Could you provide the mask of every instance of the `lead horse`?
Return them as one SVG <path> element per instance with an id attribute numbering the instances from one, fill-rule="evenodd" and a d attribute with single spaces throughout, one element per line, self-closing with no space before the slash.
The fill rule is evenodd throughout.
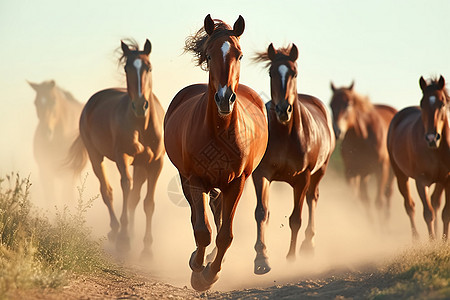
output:
<path id="1" fill-rule="evenodd" d="M 252 175 L 257 197 L 257 206 L 255 212 L 255 217 L 257 224 L 256 257 L 254 263 L 254 274 L 264 274 L 270 271 L 265 242 L 265 229 L 269 216 L 268 202 L 269 198 L 269 189 L 271 181 L 284 181 L 291 185 L 294 191 L 294 207 L 289 220 L 291 231 L 291 237 L 289 251 L 287 255 L 288 259 L 295 258 L 297 238 L 301 223 L 302 208 L 305 197 L 309 208 L 309 218 L 304 241 L 300 249 L 311 252 L 313 249 L 313 238 L 315 234 L 315 212 L 319 194 L 318 186 L 325 173 L 330 157 L 335 145 L 335 139 L 332 127 L 331 118 L 324 104 L 318 99 L 309 95 L 297 94 L 297 66 L 298 50 L 295 44 L 290 47 L 275 49 L 271 43 L 267 51 L 259 54 L 255 57 L 255 61 L 268 61 L 271 90 L 271 100 L 266 105 L 268 116 L 269 139 L 267 149 L 261 162 Z"/>
<path id="2" fill-rule="evenodd" d="M 445 189 L 445 205 L 442 212 L 443 230 L 443 238 L 448 240 L 448 235 L 450 216 L 450 98 L 445 86 L 445 80 L 441 75 L 439 80 L 433 79 L 428 85 L 422 76 L 418 82 L 423 94 L 419 107 L 407 107 L 396 114 L 390 125 L 389 130 L 387 144 L 392 166 L 397 178 L 398 187 L 404 199 L 404 205 L 410 220 L 413 239 L 419 238 L 414 218 L 415 212 L 415 205 L 410 193 L 408 182 L 409 178 L 415 179 L 416 187 L 423 205 L 423 216 L 427 225 L 428 233 L 431 239 L 435 238 L 436 223 L 435 216 L 440 204 L 441 193 Z M 436 188 L 430 200 L 429 187 L 432 183 L 436 183 Z"/>
<path id="3" fill-rule="evenodd" d="M 36 95 L 34 103 L 39 121 L 35 132 L 33 148 L 34 152 L 34 157 L 38 165 L 40 178 L 45 196 L 49 202 L 53 202 L 57 196 L 55 188 L 60 185 L 61 187 L 61 196 L 66 197 L 72 193 L 74 178 L 74 174 L 62 167 L 65 158 L 69 150 L 70 145 L 75 139 L 77 135 L 78 122 L 83 106 L 83 104 L 76 100 L 70 92 L 64 90 L 57 85 L 53 79 L 39 84 L 31 82 L 27 83 L 36 91 Z"/>
<path id="4" fill-rule="evenodd" d="M 164 148 L 163 137 L 163 125 L 164 111 L 158 99 L 152 91 L 152 85 L 151 66 L 149 56 L 151 49 L 151 42 L 147 39 L 143 51 L 138 50 L 137 43 L 130 46 L 121 41 L 122 54 L 121 61 L 125 61 L 125 66 L 127 89 L 115 88 L 103 90 L 93 95 L 84 107 L 80 120 L 80 135 L 71 147 L 72 167 L 80 172 L 87 161 L 86 149 L 94 171 L 100 182 L 100 189 L 103 200 L 109 210 L 111 231 L 107 236 L 113 241 L 117 239 L 117 249 L 123 251 L 128 251 L 130 247 L 129 234 L 129 223 L 132 231 L 134 224 L 134 213 L 140 197 L 140 192 L 143 184 L 147 179 L 147 193 L 144 199 L 144 209 L 146 216 L 146 228 L 144 238 L 144 248 L 142 255 L 151 256 L 151 246 L 152 242 L 151 227 L 152 217 L 154 210 L 154 200 L 155 186 L 163 165 Z M 105 172 L 104 161 L 105 157 L 115 162 L 119 171 L 123 198 L 122 212 L 119 223 L 113 207 L 113 193 Z M 132 176 L 130 167 L 134 166 Z"/>
<path id="5" fill-rule="evenodd" d="M 337 88 L 331 82 L 331 88 L 333 93 L 330 105 L 333 116 L 333 126 L 337 139 L 342 139 L 341 146 L 341 152 L 347 181 L 357 188 L 358 194 L 363 203 L 369 216 L 371 216 L 370 203 L 368 192 L 368 179 L 374 174 L 377 181 L 375 204 L 379 218 L 382 223 L 389 219 L 390 211 L 390 203 L 392 192 L 392 185 L 394 178 L 393 172 L 390 166 L 389 157 L 386 146 L 386 140 L 389 124 L 397 110 L 391 106 L 379 104 L 372 104 L 367 97 L 363 97 L 354 91 L 354 81 L 350 86 Z"/>
<path id="6" fill-rule="evenodd" d="M 232 224 L 236 206 L 241 196 L 246 181 L 260 161 L 266 148 L 268 135 L 265 108 L 262 100 L 257 93 L 245 85 L 239 84 L 240 64 L 242 54 L 239 39 L 244 30 L 244 19 L 240 15 L 232 28 L 220 20 L 213 20 L 208 14 L 204 20 L 204 26 L 196 34 L 187 40 L 185 49 L 194 53 L 199 65 L 209 70 L 209 84 L 195 84 L 184 88 L 174 97 L 167 111 L 164 123 L 164 138 L 167 154 L 179 172 L 184 194 L 191 207 L 191 220 L 197 249 L 193 252 L 189 264 L 192 270 L 191 284 L 195 290 L 207 290 L 217 281 L 223 258 L 233 239 Z M 211 194 L 211 204 L 217 229 L 216 252 L 214 260 L 205 266 L 205 250 L 211 241 L 211 227 L 205 211 Z"/>

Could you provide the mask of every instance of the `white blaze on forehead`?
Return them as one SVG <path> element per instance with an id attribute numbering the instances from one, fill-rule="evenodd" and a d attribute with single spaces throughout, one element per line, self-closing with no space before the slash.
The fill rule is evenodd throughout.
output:
<path id="1" fill-rule="evenodd" d="M 431 105 L 434 105 L 436 101 L 436 96 L 430 96 L 429 99 Z"/>
<path id="2" fill-rule="evenodd" d="M 140 97 L 142 96 L 141 85 L 140 80 L 141 82 L 140 75 L 140 70 L 142 66 L 142 60 L 140 59 L 136 59 L 135 61 L 134 59 L 133 65 L 136 69 L 137 73 L 137 78 L 138 92 L 138 96 Z"/>
<path id="3" fill-rule="evenodd" d="M 227 41 L 225 41 L 221 48 L 223 55 L 224 64 L 226 61 L 226 57 L 228 54 L 231 46 L 229 42 Z"/>
<path id="4" fill-rule="evenodd" d="M 281 76 L 281 79 L 282 87 L 285 88 L 286 82 L 286 75 L 289 69 L 288 68 L 286 65 L 280 65 L 278 69 L 279 72 Z"/>

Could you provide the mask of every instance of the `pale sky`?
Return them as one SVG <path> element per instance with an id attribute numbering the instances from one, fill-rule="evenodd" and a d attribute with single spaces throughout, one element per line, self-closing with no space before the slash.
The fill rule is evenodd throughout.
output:
<path id="1" fill-rule="evenodd" d="M 38 83 L 53 78 L 58 85 L 69 91 L 84 104 L 95 91 L 110 87 L 125 86 L 123 68 L 118 66 L 115 51 L 120 45 L 120 40 L 129 37 L 136 39 L 142 47 L 147 37 L 152 43 L 153 84 L 154 92 L 166 108 L 175 94 L 188 84 L 207 81 L 207 73 L 194 66 L 191 54 L 183 54 L 184 38 L 200 29 L 207 13 L 232 25 L 240 14 L 245 18 L 246 27 L 241 39 L 241 46 L 244 53 L 240 82 L 265 95 L 270 95 L 268 73 L 259 65 L 254 65 L 250 59 L 255 51 L 265 50 L 271 41 L 277 47 L 294 42 L 299 48 L 299 64 L 298 92 L 310 94 L 319 98 L 328 106 L 331 95 L 330 80 L 337 86 L 348 85 L 355 79 L 355 91 L 370 96 L 372 102 L 389 104 L 397 108 L 418 104 L 420 97 L 419 78 L 442 74 L 450 83 L 450 1 L 444 0 L 421 1 L 417 0 L 401 1 L 390 0 L 372 1 L 351 0 L 345 1 L 247 1 L 243 0 L 215 1 L 123 1 L 0 0 L 0 56 L 4 60 L 0 64 L 0 85 L 2 93 L 2 108 L 0 112 L 0 135 L 2 142 L 0 149 L 0 173 L 26 168 L 32 156 L 31 145 L 37 119 L 33 103 L 35 93 L 27 84 L 26 79 Z"/>

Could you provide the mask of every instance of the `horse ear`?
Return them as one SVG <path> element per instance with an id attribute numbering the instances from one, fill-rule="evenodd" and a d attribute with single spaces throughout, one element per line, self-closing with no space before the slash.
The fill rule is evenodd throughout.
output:
<path id="1" fill-rule="evenodd" d="M 294 44 L 293 43 L 289 54 L 289 59 L 294 62 L 297 60 L 298 56 L 298 49 L 296 45 Z"/>
<path id="2" fill-rule="evenodd" d="M 50 88 L 54 88 L 56 85 L 55 81 L 54 80 L 50 80 L 49 83 Z"/>
<path id="3" fill-rule="evenodd" d="M 241 36 L 244 31 L 245 27 L 245 23 L 244 19 L 240 14 L 238 18 L 236 21 L 233 26 L 233 31 L 236 37 L 237 35 L 237 37 Z"/>
<path id="4" fill-rule="evenodd" d="M 144 54 L 148 55 L 152 52 L 151 51 L 152 46 L 149 40 L 147 38 L 144 46 Z"/>
<path id="5" fill-rule="evenodd" d="M 349 90 L 353 90 L 354 84 L 354 82 L 355 84 L 354 79 L 348 88 Z"/>
<path id="6" fill-rule="evenodd" d="M 336 87 L 334 85 L 332 81 L 330 83 L 331 90 L 334 92 L 336 91 Z"/>
<path id="7" fill-rule="evenodd" d="M 204 27 L 207 34 L 210 35 L 214 32 L 215 25 L 214 22 L 211 17 L 209 13 L 205 18 L 204 23 Z"/>
<path id="8" fill-rule="evenodd" d="M 31 82 L 27 80 L 27 82 L 31 87 L 32 88 L 36 91 L 38 90 L 38 84 L 34 83 Z"/>
<path id="9" fill-rule="evenodd" d="M 274 48 L 273 43 L 271 43 L 268 48 L 268 49 L 267 53 L 270 60 L 273 61 L 275 58 L 276 54 L 276 50 Z"/>
<path id="10" fill-rule="evenodd" d="M 419 84 L 422 91 L 426 91 L 425 90 L 427 86 L 427 84 L 422 75 L 419 80 Z"/>
<path id="11" fill-rule="evenodd" d="M 444 89 L 445 85 L 445 80 L 443 76 L 441 74 L 438 82 L 438 86 L 437 86 L 439 90 L 440 90 Z"/>
<path id="12" fill-rule="evenodd" d="M 122 40 L 121 42 L 121 46 L 124 56 L 128 56 L 129 52 L 130 54 L 130 50 L 128 46 L 129 45 L 126 45 Z"/>

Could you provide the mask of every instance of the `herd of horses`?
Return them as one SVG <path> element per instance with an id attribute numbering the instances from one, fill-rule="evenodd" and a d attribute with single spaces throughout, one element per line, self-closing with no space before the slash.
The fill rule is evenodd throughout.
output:
<path id="1" fill-rule="evenodd" d="M 100 183 L 101 196 L 109 211 L 111 231 L 108 236 L 122 252 L 130 249 L 130 236 L 134 226 L 134 214 L 143 184 L 147 181 L 147 193 L 144 199 L 146 226 L 143 255 L 151 256 L 152 235 L 151 231 L 155 186 L 162 168 L 165 152 L 180 174 L 183 192 L 191 207 L 191 220 L 196 246 L 189 261 L 192 287 L 200 291 L 209 289 L 218 279 L 224 256 L 233 239 L 232 226 L 236 208 L 247 179 L 252 176 L 257 198 L 255 217 L 257 225 L 256 254 L 253 273 L 264 274 L 270 271 L 265 242 L 265 229 L 268 219 L 269 186 L 272 181 L 283 181 L 291 185 L 294 192 L 294 207 L 289 219 L 291 238 L 287 259 L 295 258 L 303 204 L 306 197 L 309 216 L 305 237 L 300 248 L 301 252 L 312 252 L 314 248 L 315 212 L 319 194 L 319 184 L 325 173 L 337 139 L 341 140 L 341 152 L 347 180 L 354 183 L 362 202 L 369 206 L 368 177 L 375 174 L 377 189 L 375 204 L 380 218 L 388 219 L 393 180 L 395 176 L 411 223 L 413 238 L 418 237 L 414 219 L 415 207 L 409 190 L 408 179 L 413 177 L 424 208 L 423 213 L 431 239 L 436 235 L 436 211 L 440 208 L 441 195 L 445 190 L 445 204 L 442 212 L 443 238 L 447 240 L 450 215 L 450 101 L 443 77 L 426 82 L 421 76 L 420 85 L 423 94 L 419 107 L 409 107 L 398 112 L 388 105 L 376 105 L 354 92 L 353 86 L 337 88 L 331 83 L 333 95 L 330 104 L 332 116 L 320 100 L 310 95 L 297 94 L 297 66 L 298 50 L 295 44 L 277 49 L 271 43 L 266 51 L 257 54 L 253 60 L 265 63 L 270 75 L 271 100 L 265 104 L 255 91 L 239 82 L 242 52 L 239 41 L 246 25 L 241 15 L 232 26 L 207 15 L 201 29 L 186 40 L 185 50 L 194 54 L 198 65 L 209 72 L 208 84 L 194 84 L 181 89 L 173 99 L 165 113 L 152 89 L 151 44 L 147 39 L 143 51 L 136 45 L 121 43 L 122 57 L 126 75 L 127 89 L 104 89 L 93 95 L 84 106 L 50 80 L 41 84 L 29 83 L 37 93 L 35 103 L 39 120 L 34 141 L 35 156 L 49 198 L 54 179 L 61 177 L 62 161 L 78 175 L 89 160 Z M 113 193 L 104 168 L 104 157 L 116 163 L 123 194 L 123 207 L 119 222 L 113 207 Z M 209 204 L 217 230 L 216 247 L 208 256 L 205 252 L 213 236 L 207 214 Z M 436 188 L 430 197 L 428 189 L 433 183 Z"/>

